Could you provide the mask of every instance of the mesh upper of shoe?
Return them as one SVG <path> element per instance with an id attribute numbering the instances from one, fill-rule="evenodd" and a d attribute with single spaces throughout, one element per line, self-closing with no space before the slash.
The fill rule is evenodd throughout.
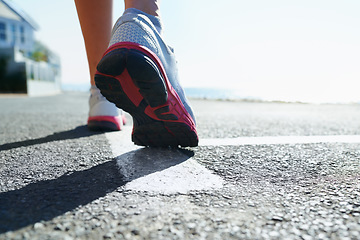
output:
<path id="1" fill-rule="evenodd" d="M 113 33 L 109 46 L 119 42 L 134 42 L 146 47 L 152 51 L 156 53 L 157 51 L 156 44 L 154 38 L 151 37 L 151 35 L 138 25 L 133 22 L 126 22 L 118 26 L 119 29 L 113 32 Z"/>

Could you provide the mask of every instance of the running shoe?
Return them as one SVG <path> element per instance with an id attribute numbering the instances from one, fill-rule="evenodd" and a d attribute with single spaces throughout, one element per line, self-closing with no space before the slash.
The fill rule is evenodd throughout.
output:
<path id="1" fill-rule="evenodd" d="M 98 89 L 94 85 L 91 88 L 91 94 L 89 100 L 89 115 L 87 124 L 89 129 L 93 131 L 118 131 L 122 129 L 122 127 L 126 122 L 125 116 L 120 109 L 119 109 L 112 103 L 111 103 L 104 98 Z"/>
<path id="2" fill-rule="evenodd" d="M 173 49 L 167 46 L 153 23 L 144 13 L 136 9 L 127 9 L 115 24 L 109 46 L 98 65 L 95 80 L 96 85 L 107 99 L 118 107 L 131 114 L 133 119 L 132 141 L 137 145 L 155 147 L 189 147 L 198 146 L 198 137 L 194 115 L 183 90 L 179 83 L 177 65 Z"/>

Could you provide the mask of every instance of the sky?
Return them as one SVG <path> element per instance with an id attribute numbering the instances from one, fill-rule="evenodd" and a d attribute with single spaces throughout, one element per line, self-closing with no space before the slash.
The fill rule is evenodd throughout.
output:
<path id="1" fill-rule="evenodd" d="M 236 90 L 242 97 L 253 97 L 269 100 L 315 102 L 359 102 L 360 70 L 360 0 L 271 0 L 222 0 L 220 4 L 212 0 L 163 0 L 161 7 L 161 15 L 165 26 L 164 37 L 169 45 L 173 46 L 178 59 L 182 85 L 188 87 L 222 88 Z M 72 0 L 13 0 L 29 14 L 41 27 L 35 36 L 61 57 L 63 83 L 84 84 L 90 82 L 84 45 L 74 3 Z M 124 7 L 122 0 L 114 0 L 114 21 L 122 14 Z"/>

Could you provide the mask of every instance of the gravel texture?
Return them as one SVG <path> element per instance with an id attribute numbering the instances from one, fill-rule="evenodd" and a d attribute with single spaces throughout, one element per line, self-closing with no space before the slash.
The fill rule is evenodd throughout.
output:
<path id="1" fill-rule="evenodd" d="M 194 154 L 193 159 L 224 179 L 225 185 L 219 190 L 191 191 L 187 193 L 163 194 L 130 190 L 125 189 L 126 180 L 119 172 L 104 134 L 88 132 L 85 125 L 87 114 L 87 95 L 74 93 L 38 98 L 0 98 L 0 222 L 0 239 L 306 239 L 360 239 L 360 144 L 312 144 L 240 146 L 207 146 L 187 149 Z M 300 135 L 359 134 L 360 111 L 357 105 L 325 105 L 197 101 L 192 101 L 197 117 L 200 136 L 204 138 L 217 137 Z"/>

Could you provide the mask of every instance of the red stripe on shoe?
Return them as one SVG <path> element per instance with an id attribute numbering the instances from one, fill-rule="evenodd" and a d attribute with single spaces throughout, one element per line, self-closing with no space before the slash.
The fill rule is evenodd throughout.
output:
<path id="1" fill-rule="evenodd" d="M 88 117 L 88 124 L 91 121 L 96 121 L 100 122 L 104 121 L 113 123 L 117 126 L 118 130 L 121 130 L 121 123 L 125 124 L 124 123 L 125 116 L 91 116 L 93 117 Z"/>

